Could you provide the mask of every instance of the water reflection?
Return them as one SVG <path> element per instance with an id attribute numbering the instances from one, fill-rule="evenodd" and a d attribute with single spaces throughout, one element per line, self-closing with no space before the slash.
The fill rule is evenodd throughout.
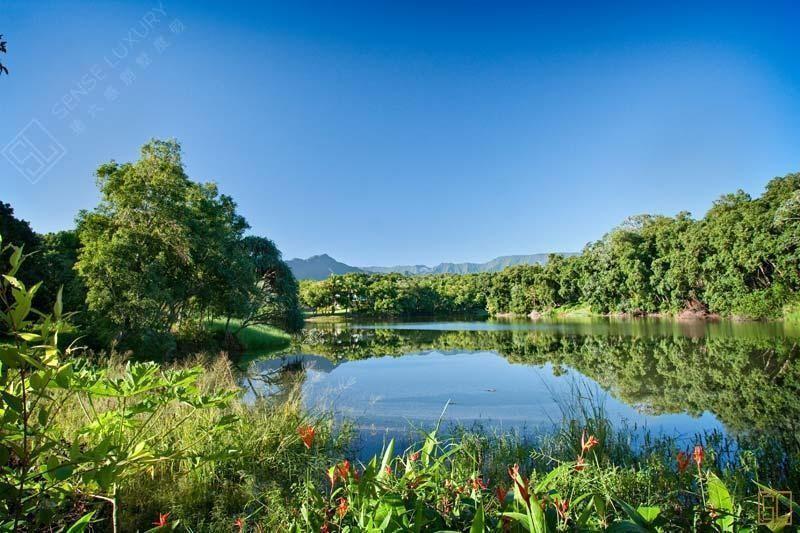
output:
<path id="1" fill-rule="evenodd" d="M 689 436 L 698 431 L 721 429 L 733 434 L 767 433 L 788 445 L 797 446 L 800 415 L 800 370 L 797 332 L 779 324 L 705 323 L 701 322 L 584 320 L 580 321 L 516 322 L 441 322 L 311 326 L 282 358 L 253 363 L 251 374 L 266 375 L 294 359 L 305 371 L 304 398 L 309 407 L 333 409 L 338 415 L 354 419 L 363 429 L 394 429 L 435 420 L 448 400 L 447 420 L 468 423 L 476 422 L 532 430 L 559 420 L 565 405 L 579 390 L 602 402 L 610 418 L 677 436 Z M 274 382 L 252 392 L 280 390 Z"/>

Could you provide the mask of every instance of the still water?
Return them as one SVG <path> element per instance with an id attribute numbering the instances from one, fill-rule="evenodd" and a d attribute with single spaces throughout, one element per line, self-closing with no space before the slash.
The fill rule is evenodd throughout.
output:
<path id="1" fill-rule="evenodd" d="M 485 430 L 513 430 L 533 435 L 550 431 L 565 420 L 580 418 L 579 412 L 599 407 L 616 426 L 638 434 L 649 432 L 691 442 L 698 433 L 717 431 L 734 436 L 744 433 L 765 432 L 782 439 L 796 439 L 800 416 L 800 330 L 779 323 L 683 322 L 649 319 L 632 320 L 584 319 L 580 320 L 370 323 L 310 325 L 289 351 L 250 363 L 247 401 L 258 395 L 279 393 L 288 375 L 302 379 L 302 398 L 309 410 L 333 412 L 338 419 L 352 421 L 365 442 L 414 435 L 414 428 L 430 428 L 441 418 L 444 426 L 479 426 Z"/>

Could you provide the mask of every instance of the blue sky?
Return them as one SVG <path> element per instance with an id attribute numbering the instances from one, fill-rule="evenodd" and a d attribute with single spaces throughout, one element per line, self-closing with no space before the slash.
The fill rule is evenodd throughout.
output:
<path id="1" fill-rule="evenodd" d="M 797 3 L 677 2 L 347 2 L 302 3 L 31 1 L 0 0 L 0 28 L 10 48 L 3 61 L 12 73 L 0 79 L 0 147 L 13 144 L 12 157 L 23 170 L 0 156 L 0 197 L 41 232 L 70 228 L 77 210 L 95 206 L 98 196 L 92 171 L 103 161 L 135 159 L 140 145 L 152 137 L 175 137 L 182 143 L 188 175 L 198 181 L 212 180 L 235 199 L 254 232 L 274 239 L 288 258 L 325 252 L 355 266 L 484 260 L 503 254 L 577 250 L 632 214 L 689 211 L 700 217 L 718 195 L 741 188 L 757 196 L 770 178 L 800 169 L 800 66 Z M 26 158 L 30 146 L 39 147 L 38 156 Z"/>

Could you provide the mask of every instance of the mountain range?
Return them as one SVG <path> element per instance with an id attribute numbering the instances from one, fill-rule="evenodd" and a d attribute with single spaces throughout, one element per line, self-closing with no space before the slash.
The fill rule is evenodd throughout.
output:
<path id="1" fill-rule="evenodd" d="M 412 275 L 449 273 L 460 274 L 500 271 L 507 267 L 522 264 L 545 264 L 550 254 L 540 253 L 541 254 L 501 256 L 484 263 L 441 263 L 433 267 L 425 265 L 399 265 L 387 267 L 376 266 L 356 267 L 338 261 L 326 254 L 316 255 L 306 259 L 297 258 L 286 261 L 297 279 L 306 279 L 319 280 L 324 279 L 333 274 L 344 274 L 349 272 L 388 273 L 394 272 Z M 567 256 L 576 255 L 573 253 L 560 253 L 559 255 Z"/>

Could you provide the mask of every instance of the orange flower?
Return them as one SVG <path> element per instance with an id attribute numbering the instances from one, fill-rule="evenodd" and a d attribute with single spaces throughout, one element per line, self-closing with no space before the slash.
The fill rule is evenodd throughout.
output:
<path id="1" fill-rule="evenodd" d="M 154 525 L 158 527 L 164 527 L 168 525 L 168 518 L 170 514 L 169 512 L 164 514 L 159 513 L 159 516 L 157 520 L 153 522 L 153 526 Z"/>
<path id="2" fill-rule="evenodd" d="M 297 432 L 307 449 L 310 449 L 313 443 L 314 438 L 315 434 L 315 428 L 309 425 L 306 425 L 298 427 Z"/>
<path id="3" fill-rule="evenodd" d="M 562 519 L 566 519 L 567 514 L 569 506 L 569 500 L 567 499 L 561 501 L 557 498 L 554 499 L 554 505 L 558 514 Z"/>
<path id="4" fill-rule="evenodd" d="M 693 456 L 693 460 L 697 465 L 699 469 L 704 459 L 704 450 L 702 446 L 698 445 L 694 447 Z"/>
<path id="5" fill-rule="evenodd" d="M 237 518 L 234 522 L 234 526 L 237 527 L 239 532 L 240 532 L 244 531 L 245 524 L 245 520 L 241 518 Z"/>
<path id="6" fill-rule="evenodd" d="M 470 481 L 473 490 L 476 491 L 483 489 L 486 489 L 487 487 L 486 483 L 483 481 L 482 477 L 479 476 L 471 480 Z"/>
<path id="7" fill-rule="evenodd" d="M 348 509 L 348 503 L 346 498 L 342 497 L 341 496 L 338 500 L 339 504 L 337 507 L 337 513 L 340 518 L 344 517 Z"/>
<path id="8" fill-rule="evenodd" d="M 351 466 L 349 460 L 345 460 L 337 466 L 337 475 L 341 480 L 346 481 L 349 477 Z"/>
<path id="9" fill-rule="evenodd" d="M 575 469 L 576 471 L 580 471 L 584 470 L 587 465 L 584 460 L 582 455 L 577 457 L 576 462 Z"/>
<path id="10" fill-rule="evenodd" d="M 498 500 L 501 504 L 503 504 L 506 498 L 508 491 L 509 490 L 501 486 L 499 486 L 495 488 L 495 494 Z"/>
<path id="11" fill-rule="evenodd" d="M 677 455 L 677 464 L 679 473 L 684 473 L 688 466 L 690 461 L 688 455 L 681 450 Z"/>
<path id="12" fill-rule="evenodd" d="M 409 461 L 414 462 L 418 460 L 420 456 L 420 452 L 417 451 L 409 455 Z"/>
<path id="13" fill-rule="evenodd" d="M 387 475 L 391 475 L 392 474 L 392 470 L 390 466 L 387 465 L 385 468 L 385 471 Z"/>
<path id="14" fill-rule="evenodd" d="M 590 435 L 587 440 L 586 435 L 586 431 L 584 430 L 581 437 L 581 441 L 582 453 L 584 453 L 590 450 L 599 443 L 599 442 L 594 435 Z"/>

